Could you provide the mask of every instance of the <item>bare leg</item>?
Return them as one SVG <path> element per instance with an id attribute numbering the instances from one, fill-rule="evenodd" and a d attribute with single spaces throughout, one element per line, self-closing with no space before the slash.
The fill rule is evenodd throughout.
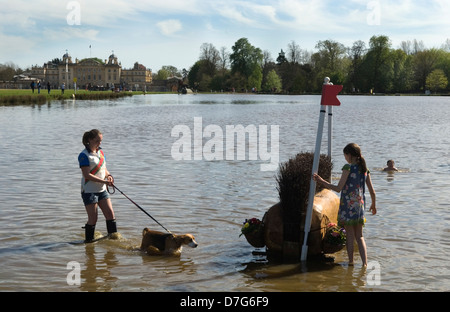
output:
<path id="1" fill-rule="evenodd" d="M 110 198 L 100 200 L 98 204 L 106 220 L 111 220 L 115 219 L 115 216 Z"/>
<path id="2" fill-rule="evenodd" d="M 85 206 L 86 211 L 88 215 L 88 219 L 87 224 L 90 225 L 96 225 L 98 216 L 97 203 L 93 203 L 95 204 L 90 204 Z"/>
<path id="3" fill-rule="evenodd" d="M 346 239 L 346 247 L 349 260 L 349 265 L 353 265 L 353 259 L 354 247 L 355 231 L 354 226 L 347 226 L 343 227 L 345 228 L 347 238 Z"/>
<path id="4" fill-rule="evenodd" d="M 363 235 L 362 231 L 363 225 L 358 225 L 354 227 L 355 229 L 355 238 L 357 242 L 359 251 L 363 266 L 367 266 L 367 249 Z"/>
<path id="5" fill-rule="evenodd" d="M 102 200 L 98 203 L 105 217 L 108 235 L 111 238 L 116 238 L 116 239 L 120 238 L 120 234 L 117 231 L 117 227 L 115 219 L 115 215 L 112 206 L 111 201 L 109 198 Z"/>

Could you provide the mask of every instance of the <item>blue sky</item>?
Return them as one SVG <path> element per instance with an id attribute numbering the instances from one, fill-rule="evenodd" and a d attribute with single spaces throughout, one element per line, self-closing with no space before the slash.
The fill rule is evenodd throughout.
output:
<path id="1" fill-rule="evenodd" d="M 76 1 L 54 0 L 0 0 L 0 63 L 12 62 L 22 67 L 40 65 L 54 58 L 61 58 L 67 49 L 73 58 L 83 59 L 90 56 L 105 59 L 114 51 L 124 68 L 130 68 L 137 60 L 155 72 L 165 65 L 171 65 L 181 69 L 188 69 L 198 60 L 202 43 L 211 43 L 218 49 L 225 46 L 229 52 L 238 38 L 246 37 L 252 45 L 269 52 L 274 60 L 282 48 L 286 52 L 288 44 L 294 41 L 303 49 L 314 52 L 317 41 L 329 39 L 337 41 L 349 47 L 358 39 L 367 43 L 372 35 L 388 35 L 394 48 L 398 48 L 401 42 L 416 39 L 423 42 L 426 48 L 440 48 L 450 36 L 450 0 L 345 0 L 341 1 L 317 0 L 147 0 L 140 1 L 120 0 L 80 0 Z"/>

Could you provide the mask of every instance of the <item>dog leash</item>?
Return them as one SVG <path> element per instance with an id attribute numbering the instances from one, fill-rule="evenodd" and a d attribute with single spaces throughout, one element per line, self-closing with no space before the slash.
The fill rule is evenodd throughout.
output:
<path id="1" fill-rule="evenodd" d="M 169 233 L 172 234 L 172 232 L 170 231 L 159 222 L 152 216 L 135 202 L 119 189 L 114 183 L 114 178 L 110 175 L 109 175 L 112 179 L 112 183 L 113 191 L 111 191 L 110 192 L 109 185 L 107 185 L 107 190 L 109 194 L 114 194 L 116 189 L 125 197 L 130 201 L 143 212 L 159 225 Z"/>

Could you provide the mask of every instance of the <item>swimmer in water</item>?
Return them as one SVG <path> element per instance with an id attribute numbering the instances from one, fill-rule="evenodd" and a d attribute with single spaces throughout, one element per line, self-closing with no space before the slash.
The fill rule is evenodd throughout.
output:
<path id="1" fill-rule="evenodd" d="M 399 170 L 395 167 L 395 163 L 393 159 L 387 161 L 387 167 L 382 171 L 397 171 Z"/>

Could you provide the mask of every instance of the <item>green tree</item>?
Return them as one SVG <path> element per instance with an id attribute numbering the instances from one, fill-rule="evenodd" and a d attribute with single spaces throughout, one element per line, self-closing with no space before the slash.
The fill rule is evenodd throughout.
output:
<path id="1" fill-rule="evenodd" d="M 439 49 L 426 49 L 422 41 L 402 42 L 399 49 L 391 49 L 391 44 L 388 36 L 371 36 L 367 50 L 364 41 L 359 40 L 354 42 L 353 46 L 349 48 L 338 42 L 331 40 L 318 41 L 315 53 L 303 50 L 293 41 L 288 44 L 287 49 L 281 50 L 275 62 L 268 51 L 264 51 L 251 45 L 247 38 L 241 38 L 235 42 L 230 55 L 223 46 L 219 51 L 211 44 L 204 43 L 201 47 L 199 60 L 191 67 L 188 74 L 189 84 L 192 88 L 202 91 L 216 90 L 215 91 L 235 89 L 239 92 L 255 87 L 259 89 L 270 90 L 275 83 L 275 73 L 283 87 L 277 89 L 289 93 L 295 93 L 316 92 L 320 91 L 325 76 L 329 76 L 334 84 L 343 84 L 346 92 L 369 92 L 370 88 L 377 92 L 409 92 L 425 90 L 428 86 L 426 81 L 431 72 L 437 69 L 442 70 L 445 77 L 450 77 L 450 43 Z M 163 77 L 180 76 L 177 70 L 170 67 L 164 67 L 158 75 Z M 449 89 L 449 83 L 445 88 Z"/>
<path id="2" fill-rule="evenodd" d="M 193 65 L 189 71 L 188 77 L 189 85 L 196 90 L 201 91 L 210 91 L 211 87 L 210 84 L 212 81 L 212 77 L 209 73 L 210 67 L 210 63 L 206 60 L 203 59 L 198 61 Z"/>
<path id="3" fill-rule="evenodd" d="M 354 42 L 352 47 L 349 52 L 350 64 L 348 70 L 347 83 L 343 84 L 347 86 L 347 90 L 354 92 L 359 92 L 361 88 L 362 77 L 361 66 L 363 59 L 365 55 L 365 43 L 360 40 Z"/>
<path id="4" fill-rule="evenodd" d="M 176 77 L 174 76 L 181 77 L 182 77 L 182 73 L 175 67 L 174 66 L 166 65 L 167 66 L 162 66 L 162 67 L 157 73 L 155 77 L 156 80 L 165 80 L 171 77 Z"/>
<path id="5" fill-rule="evenodd" d="M 436 66 L 437 69 L 441 69 L 443 70 L 446 77 L 450 77 L 450 47 L 449 50 L 442 49 L 439 51 L 440 56 L 437 61 Z M 448 43 L 450 46 L 450 39 L 448 39 Z"/>
<path id="6" fill-rule="evenodd" d="M 230 78 L 229 73 L 224 73 L 226 74 L 216 74 L 212 79 L 209 86 L 211 90 L 218 91 L 228 91 L 231 89 L 229 85 L 229 80 Z"/>
<path id="7" fill-rule="evenodd" d="M 252 88 L 261 75 L 261 81 L 262 79 L 261 67 L 263 59 L 263 54 L 261 49 L 255 47 L 250 44 L 247 38 L 240 38 L 235 44 L 232 48 L 233 53 L 230 56 L 231 68 L 232 74 L 239 73 L 246 78 L 247 82 L 244 88 Z M 260 80 L 259 85 L 262 84 Z M 251 78 L 249 82 L 250 76 Z"/>
<path id="8" fill-rule="evenodd" d="M 259 65 L 255 64 L 251 73 L 247 80 L 248 82 L 248 84 L 247 84 L 249 88 L 255 88 L 258 92 L 261 88 L 262 78 L 263 78 L 262 69 Z"/>
<path id="9" fill-rule="evenodd" d="M 264 52 L 263 50 L 263 58 L 262 71 L 263 77 L 262 82 L 263 90 L 266 83 L 268 74 L 271 70 L 275 70 L 276 71 L 277 66 L 275 62 L 273 60 L 269 51 L 265 50 Z"/>
<path id="10" fill-rule="evenodd" d="M 265 84 L 264 85 L 263 89 L 266 91 L 272 92 L 281 91 L 282 87 L 282 82 L 280 78 L 274 69 L 272 69 L 267 75 Z"/>
<path id="11" fill-rule="evenodd" d="M 165 80 L 169 78 L 170 74 L 170 72 L 165 69 L 159 69 L 157 73 L 155 79 L 158 80 Z"/>
<path id="12" fill-rule="evenodd" d="M 413 82 L 413 72 L 411 64 L 412 62 L 412 56 L 406 54 L 403 49 L 399 49 L 391 51 L 391 59 L 393 63 L 392 90 L 390 91 L 395 92 L 408 92 L 412 90 Z"/>
<path id="13" fill-rule="evenodd" d="M 429 74 L 434 70 L 437 63 L 439 59 L 440 51 L 436 49 L 430 49 L 426 50 L 420 51 L 414 55 L 413 60 L 413 64 L 415 80 L 418 85 L 418 89 L 424 91 L 426 87 L 426 80 Z"/>
<path id="14" fill-rule="evenodd" d="M 286 55 L 285 57 L 285 53 L 281 48 L 281 53 L 280 51 L 279 55 L 276 60 L 277 64 L 280 65 L 287 62 Z"/>
<path id="15" fill-rule="evenodd" d="M 439 91 L 437 90 L 442 90 L 446 88 L 448 84 L 448 80 L 444 73 L 444 71 L 440 69 L 436 69 L 429 74 L 426 79 L 426 87 L 431 90 L 435 92 Z"/>
<path id="16" fill-rule="evenodd" d="M 11 63 L 7 64 L 0 64 L 0 81 L 12 81 L 14 76 L 14 74 L 15 76 L 17 71 L 17 67 L 15 64 Z"/>
<path id="17" fill-rule="evenodd" d="M 363 62 L 362 67 L 364 78 L 364 87 L 368 92 L 368 89 L 374 89 L 375 92 L 385 92 L 389 90 L 391 86 L 393 73 L 390 49 L 391 44 L 389 38 L 386 36 L 371 36 L 369 43 L 369 50 L 366 55 Z"/>
<path id="18" fill-rule="evenodd" d="M 199 82 L 198 86 L 198 90 L 201 91 L 211 91 L 211 84 L 212 80 L 211 76 L 206 74 L 202 74 L 202 76 Z"/>
<path id="19" fill-rule="evenodd" d="M 327 40 L 323 41 L 319 41 L 316 46 L 319 51 L 313 54 L 312 58 L 314 65 L 314 69 L 316 74 L 316 78 L 318 85 L 322 83 L 325 76 L 330 77 L 332 82 L 336 84 L 340 84 L 344 82 L 343 80 L 346 75 L 344 65 L 345 64 L 344 59 L 346 53 L 346 49 L 344 45 L 338 42 L 331 40 Z"/>

